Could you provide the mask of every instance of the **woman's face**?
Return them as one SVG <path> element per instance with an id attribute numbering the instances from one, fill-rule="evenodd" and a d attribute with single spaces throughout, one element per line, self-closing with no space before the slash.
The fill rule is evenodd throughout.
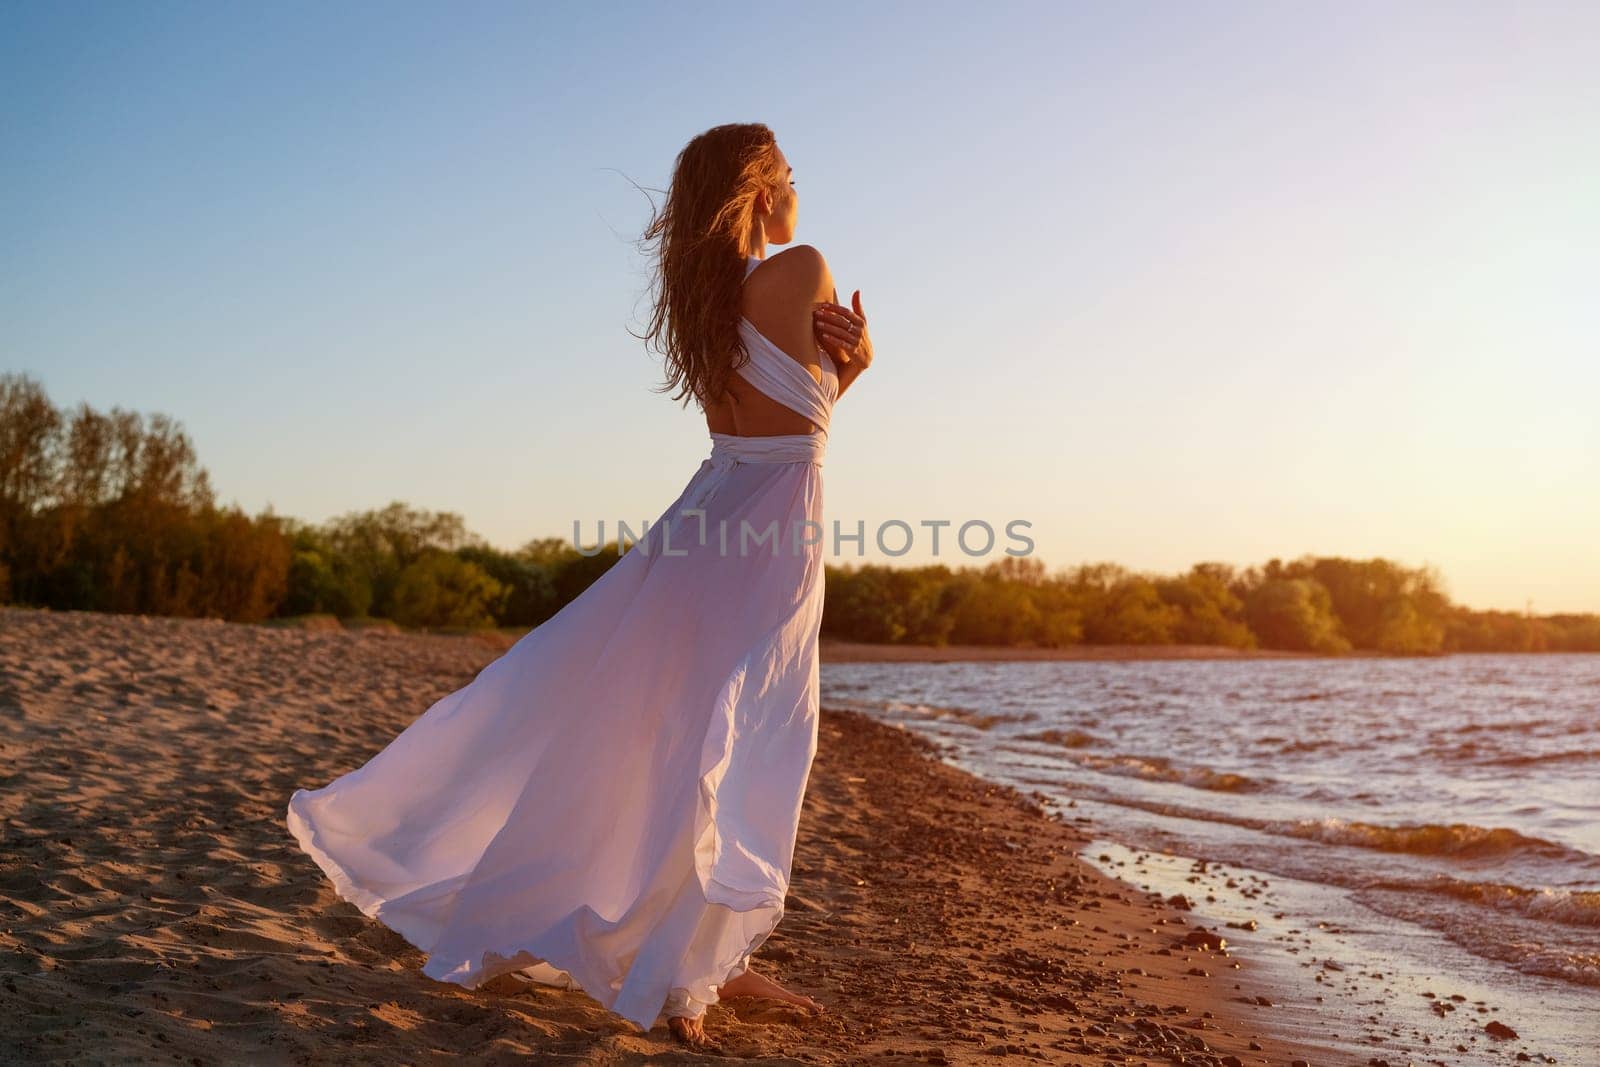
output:
<path id="1" fill-rule="evenodd" d="M 768 243 L 781 245 L 789 243 L 794 239 L 797 222 L 798 206 L 798 197 L 793 181 L 793 171 L 780 147 L 775 146 L 774 150 L 780 167 L 784 174 L 784 179 L 770 200 L 770 213 L 764 218 L 765 236 Z"/>

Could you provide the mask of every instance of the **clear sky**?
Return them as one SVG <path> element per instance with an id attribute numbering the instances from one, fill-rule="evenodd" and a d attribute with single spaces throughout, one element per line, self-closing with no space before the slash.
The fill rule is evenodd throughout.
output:
<path id="1" fill-rule="evenodd" d="M 878 350 L 875 365 L 838 404 L 825 468 L 827 516 L 842 522 L 1027 519 L 1038 557 L 1053 567 L 1103 559 L 1168 573 L 1205 559 L 1249 563 L 1307 553 L 1386 557 L 1439 568 L 1454 599 L 1478 607 L 1600 611 L 1600 4 L 560 4 L 416 4 L 0 4 L 0 368 L 36 375 L 58 405 L 168 412 L 189 431 L 223 501 L 317 521 L 396 500 L 459 514 L 499 546 L 660 514 L 709 451 L 703 418 L 653 391 L 660 365 L 635 337 L 648 316 L 647 266 L 635 244 L 650 206 L 633 184 L 664 190 L 675 155 L 692 135 L 724 121 L 768 122 L 795 168 L 802 240 L 823 249 L 845 300 L 859 286 Z M 926 536 L 902 561 L 929 560 Z"/>

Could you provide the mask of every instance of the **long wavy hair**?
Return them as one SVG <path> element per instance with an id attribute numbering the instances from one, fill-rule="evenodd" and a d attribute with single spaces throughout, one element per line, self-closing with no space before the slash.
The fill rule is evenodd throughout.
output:
<path id="1" fill-rule="evenodd" d="M 691 395 L 702 407 L 722 399 L 731 373 L 750 358 L 738 332 L 740 289 L 746 274 L 744 248 L 752 227 L 755 199 L 762 190 L 778 193 L 788 175 L 778 166 L 775 133 L 761 122 L 717 125 L 693 138 L 678 155 L 664 205 L 654 213 L 641 241 L 654 258 L 652 312 L 643 341 L 663 356 L 666 381 L 657 391 L 670 392 L 686 406 Z"/>

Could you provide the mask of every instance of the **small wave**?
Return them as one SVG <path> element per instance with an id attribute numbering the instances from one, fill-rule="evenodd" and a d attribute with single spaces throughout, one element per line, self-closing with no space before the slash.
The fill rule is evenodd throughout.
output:
<path id="1" fill-rule="evenodd" d="M 1098 739 L 1093 736 L 1080 730 L 1052 728 L 1018 736 L 1017 740 L 1036 741 L 1043 742 L 1069 748 L 1081 748 L 1088 747 L 1096 743 Z"/>
<path id="2" fill-rule="evenodd" d="M 1353 899 L 1381 913 L 1402 918 L 1436 930 L 1474 955 L 1502 961 L 1524 973 L 1550 977 L 1581 986 L 1600 987 L 1600 952 L 1586 931 L 1550 929 L 1548 918 L 1526 915 L 1521 904 L 1505 905 L 1512 911 L 1494 917 L 1456 912 L 1431 899 L 1414 884 L 1400 884 L 1402 892 L 1359 890 Z M 1520 894 L 1505 895 L 1491 892 L 1486 899 L 1504 901 L 1518 899 Z M 1456 896 L 1454 889 L 1444 891 Z"/>
<path id="3" fill-rule="evenodd" d="M 1572 750 L 1541 754 L 1526 754 L 1506 755 L 1478 760 L 1481 764 L 1499 766 L 1528 766 L 1542 764 L 1600 762 L 1600 748 L 1591 750 Z"/>
<path id="4" fill-rule="evenodd" d="M 1556 860 L 1566 868 L 1592 871 L 1600 867 L 1600 855 L 1504 829 L 1487 829 L 1466 824 L 1386 826 L 1331 817 L 1318 820 L 1280 820 L 1249 815 L 1236 809 L 1204 808 L 1112 792 L 1097 788 L 1094 800 L 1174 818 L 1234 826 L 1278 836 L 1385 852 L 1470 860 L 1518 854 Z M 1315 870 L 1303 870 L 1295 876 L 1358 888 L 1372 884 L 1362 873 L 1363 866 L 1343 863 L 1329 867 L 1324 859 Z M 1172 768 L 1162 769 L 1163 759 L 1141 760 L 1146 767 L 1125 764 L 1121 770 L 1106 766 L 1107 773 L 1176 780 L 1184 773 Z M 1269 780 L 1256 780 L 1262 789 L 1277 784 Z M 1080 761 L 1092 766 L 1097 757 L 1087 756 Z"/>
<path id="5" fill-rule="evenodd" d="M 1574 723 L 1569 727 L 1567 720 L 1552 718 L 1538 718 L 1517 720 L 1466 723 L 1453 728 L 1455 733 L 1462 734 L 1479 733 L 1510 734 L 1536 733 L 1549 728 L 1554 728 L 1554 732 L 1565 733 L 1580 732 L 1588 727 L 1582 723 Z"/>
<path id="6" fill-rule="evenodd" d="M 1388 826 L 1329 817 L 1319 820 L 1301 820 L 1287 825 L 1286 830 L 1290 835 L 1334 844 L 1349 845 L 1382 851 L 1421 855 L 1479 858 L 1505 855 L 1518 852 L 1532 852 L 1556 858 L 1579 856 L 1590 861 L 1588 854 L 1507 828 L 1486 828 L 1468 824 L 1420 824 Z"/>
<path id="7" fill-rule="evenodd" d="M 1542 948 L 1528 953 L 1524 959 L 1512 961 L 1514 966 L 1526 973 L 1555 978 L 1572 983 L 1592 987 L 1600 987 L 1600 953 L 1570 953 L 1556 949 Z"/>
<path id="8" fill-rule="evenodd" d="M 1204 767 L 1175 767 L 1165 757 L 1147 757 L 1128 755 L 1109 756 L 1084 756 L 1080 760 L 1084 765 L 1106 773 L 1153 780 L 1166 781 L 1217 792 L 1254 792 L 1268 788 L 1271 783 L 1232 772 L 1223 772 Z"/>
<path id="9" fill-rule="evenodd" d="M 831 699 L 824 702 L 829 705 L 902 720 L 954 722 L 985 731 L 998 724 L 1029 721 L 1029 716 L 1005 713 L 983 713 L 964 708 L 893 700 L 881 701 L 841 699 Z"/>
<path id="10" fill-rule="evenodd" d="M 1537 889 L 1508 884 L 1469 882 L 1443 876 L 1432 881 L 1387 881 L 1376 883 L 1373 888 L 1429 892 L 1475 904 L 1512 911 L 1532 918 L 1574 926 L 1600 927 L 1600 891 L 1589 890 Z"/>

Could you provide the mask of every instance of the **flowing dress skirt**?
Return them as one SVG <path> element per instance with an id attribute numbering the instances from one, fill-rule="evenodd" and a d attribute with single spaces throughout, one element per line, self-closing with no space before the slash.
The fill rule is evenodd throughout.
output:
<path id="1" fill-rule="evenodd" d="M 661 1013 L 698 1015 L 768 936 L 783 914 L 802 799 L 816 749 L 818 709 L 817 641 L 823 601 L 821 463 L 784 444 L 787 438 L 750 443 L 720 441 L 677 499 L 599 580 L 456 691 L 438 700 L 371 760 L 320 789 L 296 791 L 288 804 L 288 828 L 344 898 L 427 953 L 424 975 L 470 988 L 513 969 L 553 984 L 577 985 L 608 1008 L 648 1030 Z"/>

